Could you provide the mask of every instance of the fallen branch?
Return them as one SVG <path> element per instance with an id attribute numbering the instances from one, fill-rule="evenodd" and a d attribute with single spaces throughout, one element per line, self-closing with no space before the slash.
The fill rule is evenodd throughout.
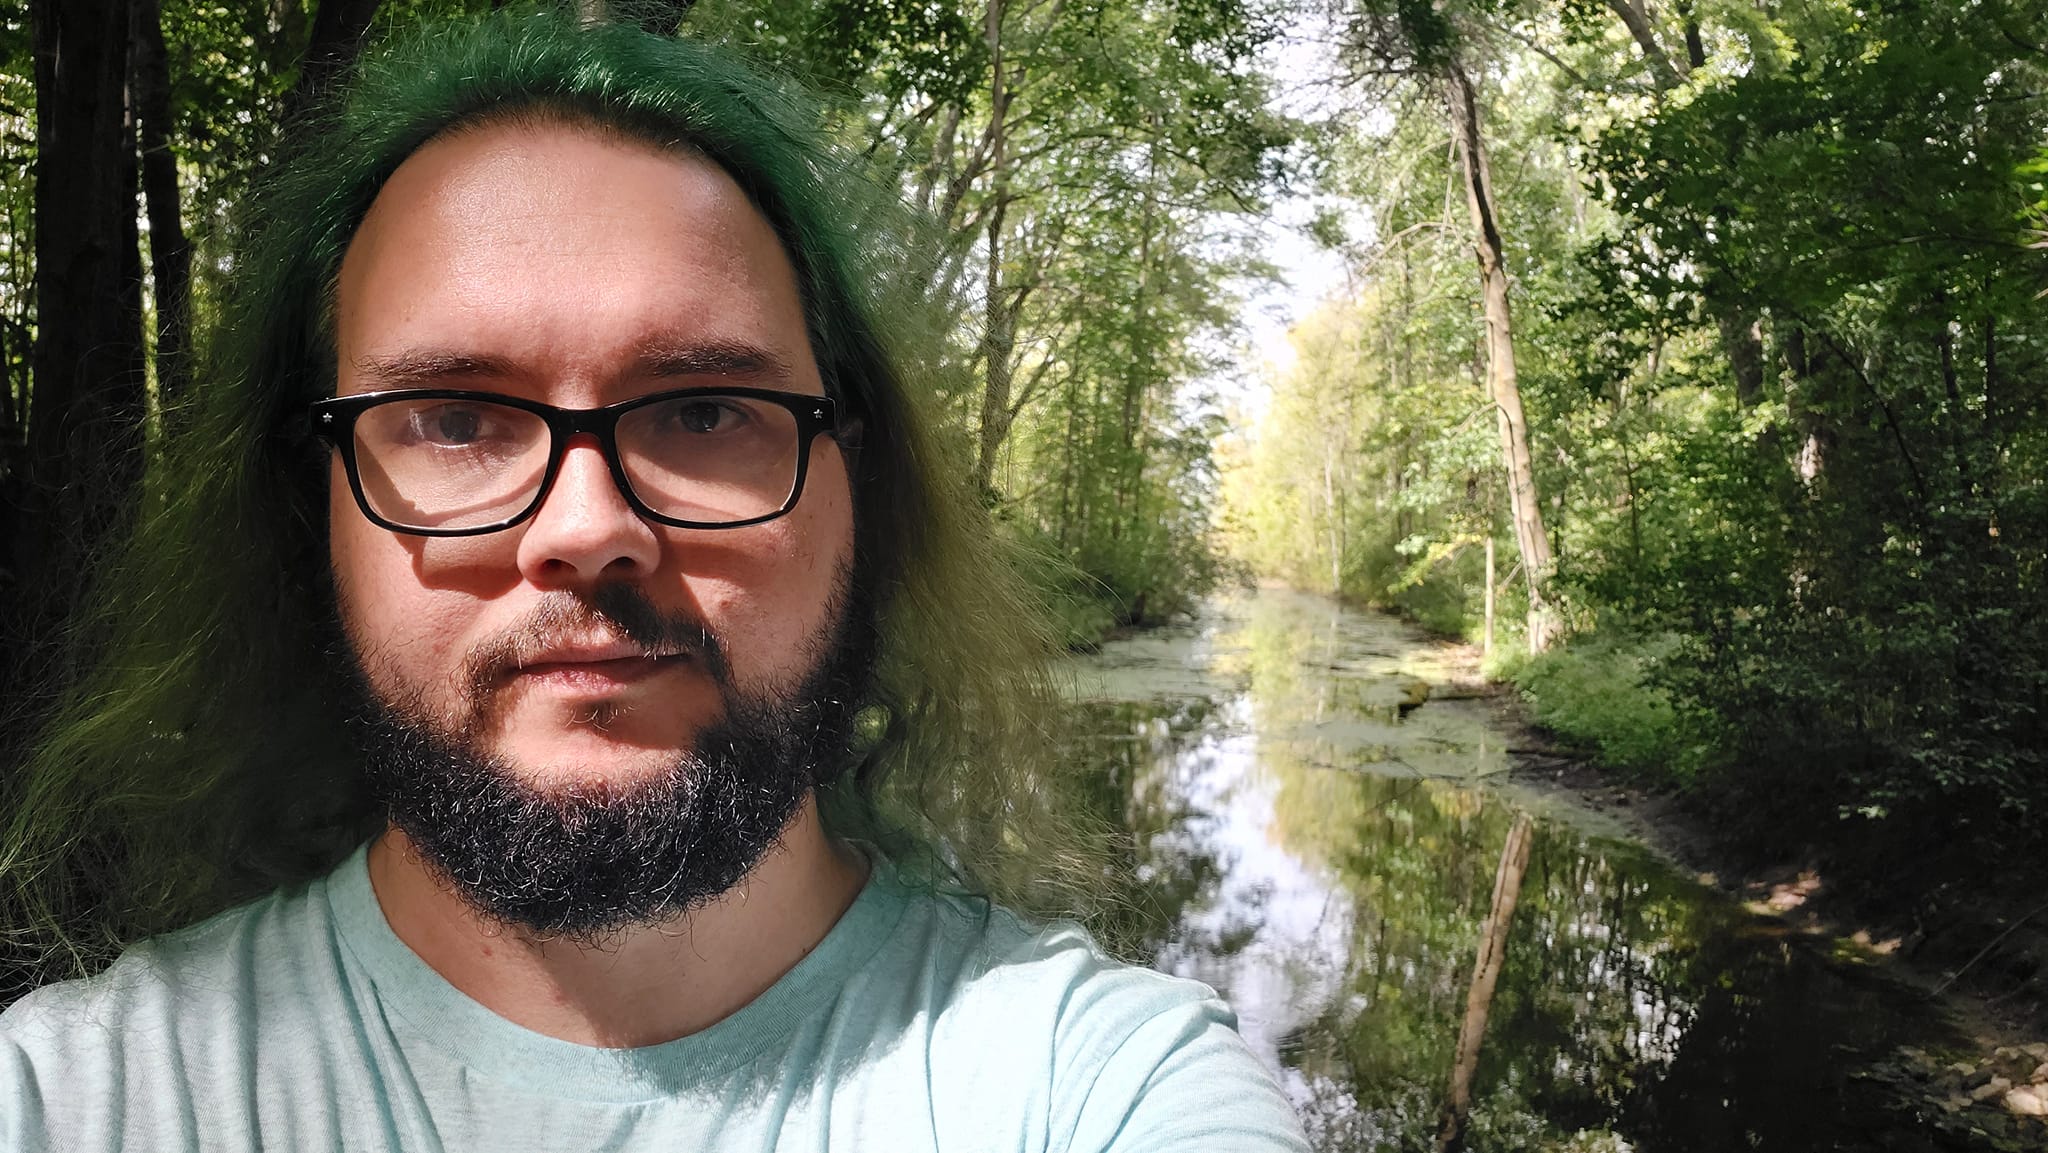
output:
<path id="1" fill-rule="evenodd" d="M 1998 935 L 1966 963 L 1938 985 L 1929 996 L 1938 997 L 1966 972 L 1989 953 L 2008 936 L 2038 914 L 2048 910 L 2048 902 L 2044 902 L 2017 920 Z"/>

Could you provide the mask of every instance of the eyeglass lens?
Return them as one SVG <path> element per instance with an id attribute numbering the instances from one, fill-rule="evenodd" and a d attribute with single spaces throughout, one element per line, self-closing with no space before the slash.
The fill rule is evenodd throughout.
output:
<path id="1" fill-rule="evenodd" d="M 366 409 L 355 421 L 355 457 L 364 497 L 378 515 L 395 524 L 422 529 L 463 529 L 495 524 L 519 515 L 534 502 L 545 479 L 551 448 L 549 423 L 536 413 L 487 401 L 443 398 L 398 398 Z M 781 510 L 795 487 L 799 446 L 797 417 L 783 405 L 750 397 L 700 393 L 651 403 L 622 413 L 616 427 L 616 449 L 634 497 L 661 517 L 710 524 L 745 521 Z"/>

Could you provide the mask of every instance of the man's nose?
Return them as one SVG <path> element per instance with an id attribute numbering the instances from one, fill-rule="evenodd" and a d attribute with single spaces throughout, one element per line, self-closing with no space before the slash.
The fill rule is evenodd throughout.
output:
<path id="1" fill-rule="evenodd" d="M 586 434 L 571 439 L 552 485 L 538 511 L 524 527 L 516 561 L 523 577 L 535 585 L 548 586 L 588 583 L 650 573 L 659 563 L 660 539 L 654 527 L 640 517 L 622 494 L 597 439 Z"/>

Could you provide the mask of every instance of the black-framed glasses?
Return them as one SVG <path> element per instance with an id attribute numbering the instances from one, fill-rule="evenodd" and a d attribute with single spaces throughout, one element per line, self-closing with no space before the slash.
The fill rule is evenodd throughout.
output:
<path id="1" fill-rule="evenodd" d="M 308 407 L 314 433 L 332 443 L 341 455 L 357 504 L 370 521 L 391 531 L 428 536 L 474 536 L 513 527 L 536 513 L 552 488 L 571 437 L 586 433 L 597 439 L 620 493 L 640 516 L 662 524 L 686 528 L 730 528 L 766 522 L 790 511 L 800 499 L 814 437 L 839 430 L 836 406 L 830 397 L 752 388 L 695 388 L 656 393 L 597 409 L 568 409 L 496 393 L 439 389 L 395 390 L 321 399 Z"/>

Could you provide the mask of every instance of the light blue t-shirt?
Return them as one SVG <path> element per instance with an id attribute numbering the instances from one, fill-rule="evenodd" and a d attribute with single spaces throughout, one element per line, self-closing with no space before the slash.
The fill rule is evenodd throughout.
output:
<path id="1" fill-rule="evenodd" d="M 0 1153 L 28 1150 L 473 1150 L 494 1153 L 547 1150 L 1299 1150 L 1307 1147 L 1287 1101 L 1235 1032 L 1233 1015 L 1205 986 L 1109 961 L 1073 926 L 1035 927 L 997 908 L 905 887 L 883 864 L 821 944 L 759 998 L 712 1027 L 664 1045 L 610 1050 L 555 1040 L 505 1021 L 449 985 L 394 935 L 377 904 L 360 850 L 328 877 L 135 947 L 98 978 L 44 987 L 0 1014 Z"/>

